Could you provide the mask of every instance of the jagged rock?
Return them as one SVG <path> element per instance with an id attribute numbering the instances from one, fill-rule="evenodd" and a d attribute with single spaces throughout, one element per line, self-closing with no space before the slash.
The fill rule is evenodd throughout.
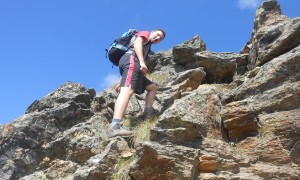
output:
<path id="1" fill-rule="evenodd" d="M 300 109 L 296 109 L 294 110 L 288 111 L 284 111 L 276 112 L 268 114 L 263 114 L 259 115 L 260 129 L 260 131 L 259 129 L 261 135 L 265 135 L 266 134 L 271 135 L 279 139 L 280 140 L 280 144 L 282 145 L 284 149 L 291 152 L 290 155 L 291 160 L 295 163 L 300 163 L 299 159 L 300 153 L 299 148 L 297 148 L 298 145 L 300 141 Z"/>
<path id="2" fill-rule="evenodd" d="M 293 147 L 290 152 L 290 155 L 292 159 L 292 161 L 298 164 L 300 164 L 300 142 L 298 141 Z"/>
<path id="3" fill-rule="evenodd" d="M 263 3 L 256 12 L 256 15 L 254 24 L 254 28 L 250 42 L 248 42 L 248 48 L 251 43 L 251 47 L 249 51 L 250 67 L 253 69 L 256 65 L 260 66 L 265 63 L 291 50 L 296 47 L 300 44 L 300 18 L 290 19 L 283 15 L 282 14 L 281 9 L 277 1 L 278 0 L 268 0 Z M 246 52 L 248 50 L 242 50 L 242 52 Z"/>
<path id="4" fill-rule="evenodd" d="M 58 105 L 69 102 L 74 102 L 79 105 L 83 106 L 83 108 L 88 108 L 91 100 L 96 94 L 95 90 L 91 89 L 86 90 L 85 87 L 80 84 L 75 84 L 71 82 L 67 82 L 59 88 L 45 97 L 42 100 L 38 100 L 34 101 L 34 103 L 30 105 L 26 111 L 26 113 L 30 113 L 36 111 L 41 111 L 48 108 L 52 108 Z"/>
<path id="5" fill-rule="evenodd" d="M 190 63 L 194 61 L 192 57 L 193 57 L 196 52 L 205 51 L 206 49 L 206 45 L 201 38 L 197 35 L 192 38 L 192 39 L 185 42 L 179 45 L 173 47 L 173 51 L 172 51 L 174 59 L 174 62 L 178 64 L 185 64 Z"/>
<path id="6" fill-rule="evenodd" d="M 223 108 L 222 113 L 222 118 L 224 123 L 224 127 L 228 132 L 228 136 L 229 140 L 234 141 L 238 141 L 250 136 L 254 136 L 258 134 L 258 123 L 257 119 L 258 113 L 249 106 L 247 101 L 240 101 L 238 102 L 233 102 L 228 104 Z"/>
<path id="7" fill-rule="evenodd" d="M 204 80 L 205 74 L 202 68 L 195 68 L 197 69 L 192 69 L 177 73 L 173 70 L 160 71 L 156 73 L 151 74 L 150 77 L 151 80 L 158 85 L 159 89 L 157 90 L 159 91 L 157 95 L 156 102 L 154 102 L 154 108 L 158 110 L 158 115 L 167 108 L 172 105 L 175 100 L 180 98 L 188 94 L 194 90 L 198 88 L 198 86 L 202 84 Z M 134 96 L 129 102 L 127 114 L 133 116 L 140 114 L 145 105 L 144 101 L 146 97 L 144 96 Z"/>
<path id="8" fill-rule="evenodd" d="M 48 180 L 49 179 L 54 179 L 60 177 L 58 178 L 65 179 L 72 179 L 72 177 L 75 172 L 79 166 L 79 165 L 71 161 L 57 160 L 55 160 L 50 163 L 50 167 L 49 168 L 44 171 L 46 172 L 44 172 Z"/>
<path id="9" fill-rule="evenodd" d="M 177 77 L 172 82 L 171 80 L 170 86 L 174 86 L 179 84 L 179 87 L 173 89 L 178 89 L 179 91 L 186 90 L 190 90 L 190 91 L 198 88 L 199 85 L 202 84 L 203 81 L 206 74 L 203 69 L 204 68 L 197 68 L 195 69 L 191 69 L 181 73 L 179 73 Z"/>
<path id="10" fill-rule="evenodd" d="M 122 139 L 118 138 L 111 140 L 102 152 L 88 159 L 85 165 L 78 168 L 74 174 L 74 180 L 86 180 L 84 179 L 98 180 L 107 179 L 112 176 L 114 171 L 114 167 L 118 162 L 124 153 L 130 152 L 130 148 L 128 146 L 127 142 Z"/>
<path id="11" fill-rule="evenodd" d="M 250 178 L 256 179 L 260 178 L 252 173 L 241 173 L 241 169 L 245 167 L 250 167 L 251 164 L 249 159 L 245 156 L 240 154 L 240 152 L 236 150 L 236 148 L 230 144 L 220 140 L 209 138 L 205 138 L 203 141 L 203 149 L 200 153 L 199 174 L 197 179 L 229 179 L 233 177 L 240 179 L 252 179 Z M 204 163 L 206 164 L 201 164 L 201 158 Z M 210 164 L 213 166 L 206 166 Z"/>
<path id="12" fill-rule="evenodd" d="M 78 124 L 70 129 L 65 131 L 63 135 L 59 138 L 51 142 L 44 145 L 42 150 L 45 152 L 45 156 L 49 157 L 52 159 L 57 158 L 70 160 L 78 164 L 82 165 L 92 156 L 99 153 L 99 149 L 106 140 L 106 131 L 107 121 L 105 117 L 100 115 L 94 115 L 88 122 Z"/>
<path id="13" fill-rule="evenodd" d="M 244 55 L 240 55 L 233 53 L 217 53 L 206 51 L 202 51 L 204 52 L 198 52 L 194 54 L 194 59 L 196 60 L 192 63 L 187 65 L 189 67 L 203 67 L 205 72 L 206 72 L 206 81 L 209 83 L 228 83 L 232 81 L 233 77 L 236 73 L 237 69 L 237 59 L 238 59 L 240 63 L 241 59 L 243 59 Z"/>
<path id="14" fill-rule="evenodd" d="M 218 83 L 231 82 L 237 70 L 237 61 L 240 68 L 239 73 L 243 74 L 245 71 L 245 67 L 243 71 L 242 66 L 246 64 L 248 56 L 243 54 L 241 55 L 233 53 L 216 53 L 208 51 L 205 51 L 205 49 L 200 49 L 196 47 L 192 47 L 185 44 L 193 44 L 196 38 L 199 42 L 201 38 L 195 37 L 193 39 L 182 44 L 177 46 L 174 46 L 173 51 L 174 62 L 179 65 L 185 66 L 189 69 L 193 69 L 199 67 L 203 67 L 206 74 L 206 81 L 209 83 Z"/>
<path id="15" fill-rule="evenodd" d="M 255 137 L 250 137 L 246 139 L 237 145 L 237 150 L 242 154 L 246 156 L 251 159 L 251 162 L 255 162 L 260 161 L 268 163 L 277 164 L 277 165 L 290 163 L 292 161 L 291 160 L 287 152 L 283 147 L 279 139 L 273 136 L 264 136 L 263 138 Z"/>
<path id="16" fill-rule="evenodd" d="M 291 150 L 298 141 L 300 141 L 300 109 L 294 109 L 296 110 L 285 111 L 281 111 L 267 114 L 263 114 L 259 115 L 260 129 L 260 133 L 263 134 L 272 134 L 280 138 L 281 143 L 287 150 Z"/>
<path id="17" fill-rule="evenodd" d="M 222 115 L 224 123 L 224 127 L 228 130 L 229 138 L 233 141 L 238 141 L 246 137 L 250 136 L 254 136 L 258 134 L 258 125 L 257 116 L 263 112 L 267 113 L 271 113 L 277 111 L 283 111 L 293 109 L 299 107 L 298 98 L 299 100 L 299 89 L 300 83 L 298 82 L 296 83 L 286 84 L 267 91 L 256 96 L 248 98 L 244 100 L 230 103 L 225 106 L 222 111 Z"/>
<path id="18" fill-rule="evenodd" d="M 164 67 L 169 66 L 174 66 L 173 55 L 171 51 L 167 51 L 165 52 L 159 52 L 155 54 L 149 54 L 149 55 L 146 61 L 147 66 L 150 73 L 157 71 L 161 71 Z"/>
<path id="19" fill-rule="evenodd" d="M 241 54 L 237 57 L 236 58 L 237 68 L 236 72 L 237 70 L 236 74 L 238 75 L 242 75 L 246 73 L 248 69 L 248 67 L 249 55 L 247 54 Z"/>
<path id="20" fill-rule="evenodd" d="M 242 168 L 241 171 L 245 173 L 252 173 L 257 176 L 258 176 L 262 179 L 275 179 L 273 178 L 282 179 L 299 179 L 300 175 L 300 171 L 294 168 L 292 168 L 283 164 L 279 165 L 281 166 L 276 166 L 272 164 L 261 163 L 257 163 L 252 165 L 248 168 Z"/>
<path id="21" fill-rule="evenodd" d="M 192 179 L 197 175 L 197 170 L 195 165 L 199 163 L 197 159 L 199 152 L 198 150 L 181 146 L 164 146 L 156 143 L 144 142 L 138 150 L 137 154 L 139 158 L 131 165 L 130 170 L 130 175 L 135 179 Z"/>
<path id="22" fill-rule="evenodd" d="M 232 140 L 239 140 L 249 136 L 255 136 L 257 133 L 257 116 L 263 112 L 272 113 L 276 111 L 282 111 L 294 109 L 300 107 L 300 101 L 298 100 L 300 97 L 299 91 L 300 85 L 300 75 L 299 71 L 300 65 L 300 46 L 287 53 L 274 59 L 262 66 L 252 78 L 245 80 L 243 84 L 229 93 L 235 94 L 231 99 L 238 100 L 225 105 L 222 111 L 225 128 L 229 130 L 229 138 Z"/>
<path id="23" fill-rule="evenodd" d="M 100 93 L 96 95 L 91 104 L 92 104 L 92 108 L 96 111 L 94 112 L 105 110 L 107 106 L 113 110 L 114 108 L 115 100 L 117 96 L 116 92 L 112 90 L 105 90 Z"/>
<path id="24" fill-rule="evenodd" d="M 168 91 L 164 91 L 164 96 L 160 98 L 160 102 L 164 101 L 167 103 L 162 103 L 163 107 L 169 107 L 174 101 L 175 100 L 180 98 L 191 93 L 191 91 L 192 91 L 198 88 L 198 86 L 202 84 L 204 80 L 204 78 L 206 74 L 203 70 L 203 68 L 195 68 L 197 69 L 192 69 L 179 73 L 174 77 L 172 79 L 166 86 L 169 87 L 169 94 Z"/>
<path id="25" fill-rule="evenodd" d="M 1 135 L 0 137 L 1 147 L 0 149 L 2 162 L 5 164 L 9 162 L 10 166 L 5 170 L 8 177 L 7 179 L 16 179 L 32 172 L 36 169 L 45 155 L 45 151 L 43 150 L 43 146 L 61 136 L 62 136 L 64 131 L 81 122 L 87 121 L 94 113 L 89 109 L 91 100 L 94 96 L 93 90 L 87 90 L 81 85 L 68 82 L 41 100 L 37 101 L 29 107 L 26 114 L 18 118 L 8 126 L 0 126 Z M 57 149 L 57 151 L 52 153 L 65 152 L 63 147 Z M 64 157 L 66 154 L 59 154 L 58 157 Z M 49 103 L 46 107 L 44 102 Z"/>
<path id="26" fill-rule="evenodd" d="M 23 177 L 19 180 L 27 180 L 38 179 L 43 180 L 47 179 L 46 176 L 43 171 L 38 171 L 34 173 Z"/>
<path id="27" fill-rule="evenodd" d="M 218 171 L 218 167 L 219 165 L 218 164 L 217 157 L 209 156 L 204 156 L 206 155 L 199 157 L 199 169 L 200 173 L 215 173 Z"/>
<path id="28" fill-rule="evenodd" d="M 221 105 L 216 89 L 205 85 L 202 85 L 194 92 L 180 99 L 164 112 L 155 128 L 151 131 L 151 140 L 163 143 L 167 141 L 177 144 L 194 144 L 196 145 L 200 143 L 202 138 L 207 136 L 212 131 L 218 127 L 218 122 L 220 121 L 220 117 L 218 113 L 220 111 Z"/>

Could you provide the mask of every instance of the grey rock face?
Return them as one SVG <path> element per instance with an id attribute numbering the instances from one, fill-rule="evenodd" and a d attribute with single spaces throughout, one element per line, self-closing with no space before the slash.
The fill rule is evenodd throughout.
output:
<path id="1" fill-rule="evenodd" d="M 175 63 L 180 64 L 185 64 L 189 63 L 193 61 L 193 58 L 191 58 L 195 53 L 206 50 L 206 45 L 203 41 L 198 35 L 197 35 L 192 38 L 192 39 L 185 42 L 179 45 L 173 47 L 173 55 Z"/>
<path id="2" fill-rule="evenodd" d="M 33 172 L 38 168 L 43 158 L 50 153 L 53 157 L 60 158 L 67 156 L 64 142 L 56 143 L 59 138 L 64 135 L 65 131 L 80 123 L 87 121 L 94 114 L 90 108 L 90 103 L 96 92 L 92 90 L 86 90 L 81 84 L 66 83 L 40 101 L 36 101 L 27 109 L 26 114 L 20 117 L 11 123 L 0 127 L 1 133 L 0 141 L 1 147 L 1 158 L 4 165 L 1 169 L 5 175 L 6 179 L 16 179 Z M 48 147 L 50 144 L 55 146 Z"/>
<path id="3" fill-rule="evenodd" d="M 300 19 L 298 18 L 290 19 L 282 14 L 280 7 L 277 1 L 273 0 L 274 1 L 265 1 L 259 8 L 256 12 L 256 15 L 251 39 L 246 46 L 241 52 L 249 52 L 249 58 L 250 62 L 249 66 L 252 70 L 256 65 L 260 66 L 265 63 L 297 47 L 300 43 Z M 249 46 L 252 46 L 248 50 Z"/>

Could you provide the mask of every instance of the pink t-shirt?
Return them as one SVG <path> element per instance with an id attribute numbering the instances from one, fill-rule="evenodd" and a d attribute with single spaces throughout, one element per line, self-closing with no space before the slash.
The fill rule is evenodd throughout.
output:
<path id="1" fill-rule="evenodd" d="M 141 37 L 146 39 L 148 43 L 148 41 L 150 36 L 150 32 L 148 31 L 139 31 L 137 34 L 138 37 Z"/>
<path id="2" fill-rule="evenodd" d="M 150 51 L 151 47 L 150 36 L 151 32 L 147 31 L 139 31 L 136 36 L 139 37 L 141 37 L 146 40 L 145 44 L 143 44 L 143 54 L 145 59 L 146 59 L 148 54 Z"/>

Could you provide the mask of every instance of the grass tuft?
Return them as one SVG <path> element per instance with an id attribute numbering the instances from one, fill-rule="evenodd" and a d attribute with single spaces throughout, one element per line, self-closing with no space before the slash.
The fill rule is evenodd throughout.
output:
<path id="1" fill-rule="evenodd" d="M 130 157 L 132 158 L 126 159 L 120 159 L 117 163 L 114 169 L 114 172 L 111 177 L 112 180 L 131 180 L 130 176 L 128 175 L 129 173 L 129 167 L 134 160 L 135 158 L 135 156 Z"/>
<path id="2" fill-rule="evenodd" d="M 136 143 L 145 141 L 149 141 L 150 139 L 150 132 L 152 128 L 154 128 L 158 121 L 158 117 L 152 117 L 154 118 L 149 118 L 147 119 L 143 122 L 139 124 L 135 127 L 133 129 L 133 141 Z"/>

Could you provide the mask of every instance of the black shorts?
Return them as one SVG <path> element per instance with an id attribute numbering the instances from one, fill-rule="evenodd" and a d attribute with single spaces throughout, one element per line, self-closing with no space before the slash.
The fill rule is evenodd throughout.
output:
<path id="1" fill-rule="evenodd" d="M 153 82 L 146 78 L 140 69 L 140 65 L 139 60 L 132 54 L 134 53 L 125 53 L 121 58 L 119 62 L 119 67 L 120 73 L 122 77 L 121 82 L 121 87 L 127 87 L 131 86 L 131 88 L 135 90 L 135 93 L 140 94 L 144 93 L 145 90 L 147 86 L 153 84 Z"/>

